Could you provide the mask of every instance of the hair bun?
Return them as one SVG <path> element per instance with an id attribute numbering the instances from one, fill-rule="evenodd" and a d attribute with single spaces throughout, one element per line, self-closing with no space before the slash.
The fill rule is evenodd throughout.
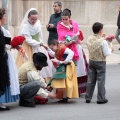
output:
<path id="1" fill-rule="evenodd" d="M 71 10 L 67 8 L 62 11 L 68 11 L 70 14 L 71 17 Z"/>

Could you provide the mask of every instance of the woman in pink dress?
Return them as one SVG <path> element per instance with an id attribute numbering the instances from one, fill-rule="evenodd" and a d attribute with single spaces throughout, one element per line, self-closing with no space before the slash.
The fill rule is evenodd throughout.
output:
<path id="1" fill-rule="evenodd" d="M 84 93 L 86 91 L 87 75 L 87 63 L 85 55 L 82 48 L 80 44 L 81 39 L 81 35 L 82 35 L 80 31 L 79 32 L 78 24 L 72 20 L 70 19 L 71 15 L 71 11 L 68 9 L 64 9 L 66 10 L 63 10 L 62 16 L 62 20 L 58 23 L 57 27 L 58 37 L 58 41 L 63 43 L 72 50 L 73 50 L 74 54 L 73 60 L 74 60 L 76 65 L 77 75 L 78 81 L 79 93 Z"/>

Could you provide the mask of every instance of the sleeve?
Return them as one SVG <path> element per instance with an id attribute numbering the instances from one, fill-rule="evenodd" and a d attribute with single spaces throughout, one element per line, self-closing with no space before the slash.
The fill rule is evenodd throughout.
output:
<path id="1" fill-rule="evenodd" d="M 120 27 L 120 10 L 119 13 L 117 21 L 117 26 Z"/>
<path id="2" fill-rule="evenodd" d="M 64 53 L 69 55 L 67 57 L 65 60 L 65 62 L 69 62 L 73 59 L 74 53 L 71 49 L 67 48 L 66 49 Z"/>
<path id="3" fill-rule="evenodd" d="M 48 28 L 48 32 L 49 30 L 56 31 L 57 31 L 57 23 L 52 23 L 52 19 L 54 19 L 54 15 L 52 14 L 49 21 L 49 24 L 54 24 L 54 27 L 52 28 Z"/>
<path id="4" fill-rule="evenodd" d="M 50 17 L 49 23 L 48 24 L 52 23 L 51 22 L 51 18 L 52 14 Z M 50 31 L 50 28 L 48 26 L 47 30 Z"/>
<path id="5" fill-rule="evenodd" d="M 102 50 L 105 57 L 109 55 L 110 55 L 112 50 L 110 49 L 106 40 L 103 40 L 102 45 Z"/>
<path id="6" fill-rule="evenodd" d="M 30 46 L 34 46 L 39 45 L 43 42 L 39 42 L 33 39 L 32 38 L 30 34 L 29 29 L 25 24 L 22 28 L 21 32 L 19 33 L 22 35 L 26 38 L 26 43 L 30 45 Z M 40 39 L 40 41 L 41 41 L 41 40 Z"/>
<path id="7" fill-rule="evenodd" d="M 53 51 L 49 48 L 47 50 L 49 54 L 51 57 L 55 57 L 55 52 Z"/>
<path id="8" fill-rule="evenodd" d="M 50 16 L 49 25 L 51 23 L 52 15 Z"/>
<path id="9" fill-rule="evenodd" d="M 34 46 L 39 45 L 43 42 L 39 42 L 33 39 L 32 39 L 31 35 L 27 34 L 22 34 L 26 39 L 26 43 L 30 45 L 30 46 Z"/>
<path id="10" fill-rule="evenodd" d="M 57 31 L 57 23 L 56 25 L 55 23 L 53 28 L 49 28 L 49 30 Z"/>
<path id="11" fill-rule="evenodd" d="M 47 87 L 47 84 L 46 84 L 44 79 L 40 76 L 38 72 L 34 71 L 31 71 L 27 72 L 27 77 L 29 82 L 32 81 L 36 81 L 40 82 L 40 86 L 43 87 Z"/>

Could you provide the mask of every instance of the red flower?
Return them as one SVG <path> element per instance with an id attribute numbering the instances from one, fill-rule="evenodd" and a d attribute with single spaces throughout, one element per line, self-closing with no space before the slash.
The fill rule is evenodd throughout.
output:
<path id="1" fill-rule="evenodd" d="M 13 38 L 10 44 L 11 44 L 12 47 L 15 48 L 19 46 L 19 45 L 23 45 L 22 44 L 25 39 L 25 37 L 23 36 L 17 36 Z"/>
<path id="2" fill-rule="evenodd" d="M 113 35 L 110 35 L 106 37 L 106 40 L 111 40 L 115 38 Z"/>
<path id="3" fill-rule="evenodd" d="M 79 30 L 79 36 L 78 36 L 81 41 L 84 39 L 84 38 L 83 34 L 81 30 Z"/>

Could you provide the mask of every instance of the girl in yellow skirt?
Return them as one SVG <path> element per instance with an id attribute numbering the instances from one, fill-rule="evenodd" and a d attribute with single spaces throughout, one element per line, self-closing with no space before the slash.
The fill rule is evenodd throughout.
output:
<path id="1" fill-rule="evenodd" d="M 57 40 L 52 40 L 49 44 L 49 48 L 46 46 L 44 46 L 47 50 L 51 57 L 55 57 L 56 58 L 52 59 L 53 63 L 55 66 L 56 67 L 56 71 L 53 76 L 48 85 L 50 85 L 53 89 L 54 87 L 59 94 L 62 90 L 63 93 L 61 97 L 62 98 L 59 102 L 67 103 L 65 102 L 67 102 L 69 98 L 76 98 L 80 97 L 78 95 L 78 87 L 76 71 L 75 65 L 73 61 L 72 60 L 74 55 L 73 51 L 68 48 L 63 44 L 59 44 Z"/>

